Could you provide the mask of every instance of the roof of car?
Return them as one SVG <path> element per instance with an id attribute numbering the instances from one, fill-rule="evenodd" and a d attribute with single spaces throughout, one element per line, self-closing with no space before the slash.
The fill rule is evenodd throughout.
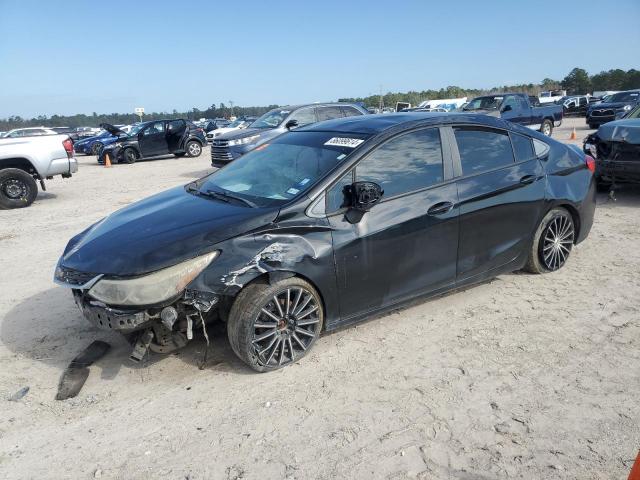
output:
<path id="1" fill-rule="evenodd" d="M 305 107 L 320 106 L 345 106 L 347 105 L 352 106 L 356 104 L 348 102 L 315 102 L 317 103 L 300 104 L 292 105 L 288 105 L 275 108 L 272 110 L 283 110 L 292 111 L 301 108 Z"/>
<path id="2" fill-rule="evenodd" d="M 296 131 L 323 131 L 368 134 L 377 134 L 394 127 L 405 124 L 409 125 L 413 123 L 428 124 L 461 123 L 477 123 L 494 127 L 505 128 L 506 122 L 498 118 L 481 114 L 427 112 L 400 112 L 402 113 L 354 116 L 316 123 L 296 129 Z"/>

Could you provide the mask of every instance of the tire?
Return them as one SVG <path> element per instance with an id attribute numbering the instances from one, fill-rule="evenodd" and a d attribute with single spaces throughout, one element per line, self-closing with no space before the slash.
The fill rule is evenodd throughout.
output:
<path id="1" fill-rule="evenodd" d="M 562 268 L 568 259 L 575 239 L 575 228 L 572 216 L 568 211 L 563 208 L 554 208 L 545 215 L 534 235 L 527 263 L 523 269 L 529 272 L 538 274 L 551 272 Z"/>
<path id="2" fill-rule="evenodd" d="M 202 145 L 198 142 L 193 140 L 188 142 L 187 143 L 185 149 L 186 150 L 186 154 L 190 157 L 197 157 L 201 155 L 202 151 Z"/>
<path id="3" fill-rule="evenodd" d="M 126 149 L 125 149 L 122 156 L 124 163 L 131 164 L 135 163 L 138 158 L 138 153 L 132 148 L 128 148 Z"/>
<path id="4" fill-rule="evenodd" d="M 14 168 L 0 170 L 0 209 L 7 209 L 22 208 L 30 206 L 36 198 L 38 191 L 36 182 L 33 176 L 23 170 Z"/>
<path id="5" fill-rule="evenodd" d="M 545 119 L 542 123 L 539 131 L 550 138 L 553 130 L 553 124 L 549 119 Z"/>
<path id="6" fill-rule="evenodd" d="M 99 142 L 96 142 L 91 148 L 91 154 L 94 155 L 99 155 L 104 145 Z"/>
<path id="7" fill-rule="evenodd" d="M 236 355 L 251 368 L 259 372 L 275 370 L 299 360 L 310 350 L 320 334 L 324 321 L 324 313 L 321 299 L 314 287 L 304 280 L 297 277 L 292 277 L 273 283 L 253 283 L 244 288 L 237 296 L 230 310 L 227 325 L 227 332 L 230 344 Z M 294 313 L 286 315 L 289 308 Z"/>

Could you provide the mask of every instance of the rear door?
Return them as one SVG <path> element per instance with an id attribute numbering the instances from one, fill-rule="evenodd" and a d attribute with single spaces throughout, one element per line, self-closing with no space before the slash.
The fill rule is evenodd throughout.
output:
<path id="1" fill-rule="evenodd" d="M 460 175 L 457 184 L 460 209 L 460 236 L 457 266 L 457 281 L 463 282 L 488 272 L 497 271 L 528 252 L 532 236 L 540 217 L 544 202 L 544 172 L 539 160 L 535 156 L 531 138 L 504 130 L 469 125 L 452 127 L 452 133 L 455 139 L 454 166 Z"/>
<path id="2" fill-rule="evenodd" d="M 168 152 L 173 153 L 184 150 L 186 141 L 189 134 L 189 127 L 186 121 L 182 119 L 172 120 L 167 122 L 167 130 L 166 135 Z"/>
<path id="3" fill-rule="evenodd" d="M 168 153 L 168 145 L 167 141 L 164 121 L 155 121 L 145 127 L 138 135 L 138 144 L 143 157 L 147 157 L 152 156 L 166 154 Z"/>
<path id="4" fill-rule="evenodd" d="M 441 140 L 439 129 L 434 127 L 418 130 L 391 138 L 363 158 L 354 168 L 326 191 L 326 211 L 331 225 L 342 321 L 347 321 L 380 307 L 392 304 L 420 293 L 431 291 L 453 284 L 455 280 L 458 233 L 458 219 L 456 187 L 452 177 L 449 150 Z M 355 180 L 377 182 L 384 189 L 383 199 L 354 224 L 345 219 L 344 188 Z"/>

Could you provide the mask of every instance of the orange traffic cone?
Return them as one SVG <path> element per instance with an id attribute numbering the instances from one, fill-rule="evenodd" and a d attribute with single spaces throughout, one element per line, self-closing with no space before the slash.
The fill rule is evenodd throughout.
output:
<path id="1" fill-rule="evenodd" d="M 106 168 L 110 168 L 112 166 L 111 164 L 110 157 L 108 153 L 105 153 L 105 166 Z"/>
<path id="2" fill-rule="evenodd" d="M 569 138 L 571 140 L 576 140 L 577 138 L 576 130 L 575 127 L 574 127 L 572 132 Z"/>

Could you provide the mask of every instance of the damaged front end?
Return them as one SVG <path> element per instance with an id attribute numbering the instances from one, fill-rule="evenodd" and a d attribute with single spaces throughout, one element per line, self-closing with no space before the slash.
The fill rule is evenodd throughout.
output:
<path id="1" fill-rule="evenodd" d="M 622 120 L 605 124 L 595 133 L 588 136 L 585 140 L 583 150 L 596 159 L 596 175 L 599 180 L 614 184 L 619 183 L 640 183 L 640 120 L 636 119 Z"/>
<path id="2" fill-rule="evenodd" d="M 188 286 L 219 254 L 215 251 L 159 271 L 133 278 L 114 278 L 77 272 L 61 265 L 56 268 L 55 282 L 71 288 L 75 302 L 86 319 L 96 327 L 105 330 L 118 331 L 131 339 L 134 344 L 130 359 L 140 362 L 150 350 L 157 353 L 169 353 L 186 345 L 193 337 L 194 328 L 202 328 L 208 343 L 206 323 L 214 317 L 214 307 L 219 303 L 219 296 L 211 292 L 192 289 Z"/>

